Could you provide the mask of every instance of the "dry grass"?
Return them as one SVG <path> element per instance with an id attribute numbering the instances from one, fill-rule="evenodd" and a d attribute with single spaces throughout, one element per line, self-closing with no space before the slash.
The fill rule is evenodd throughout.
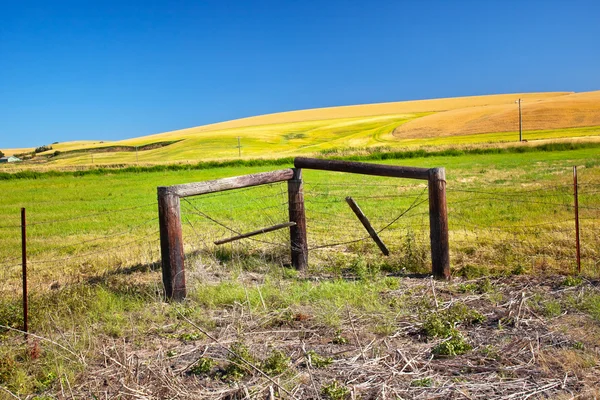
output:
<path id="1" fill-rule="evenodd" d="M 593 398 L 598 395 L 598 353 L 594 350 L 600 336 L 587 337 L 584 343 L 577 332 L 565 330 L 559 319 L 570 318 L 581 324 L 595 324 L 589 317 L 570 309 L 560 318 L 544 316 L 530 300 L 536 296 L 563 299 L 577 296 L 580 291 L 597 291 L 597 283 L 586 283 L 578 287 L 566 288 L 561 286 L 562 277 L 517 277 L 494 280 L 487 291 L 468 290 L 470 286 L 487 287 L 482 280 L 431 284 L 428 280 L 400 278 L 398 288 L 382 294 L 389 308 L 375 311 L 360 311 L 348 307 L 337 310 L 340 328 L 325 325 L 313 316 L 318 312 L 312 305 L 284 310 L 271 309 L 269 305 L 256 308 L 246 301 L 235 302 L 230 307 L 205 310 L 202 318 L 215 322 L 210 329 L 197 316 L 183 317 L 195 303 L 180 307 L 178 323 L 161 325 L 141 343 L 133 332 L 122 339 L 107 339 L 100 348 L 100 357 L 90 360 L 78 383 L 71 388 L 73 397 L 124 398 L 236 399 L 253 398 L 340 399 L 425 398 L 472 399 L 503 398 Z M 434 348 L 448 339 L 426 336 L 423 330 L 423 316 L 434 312 L 443 315 L 457 305 L 481 313 L 486 320 L 471 326 L 457 325 L 472 349 L 459 356 L 435 356 Z M 283 352 L 289 359 L 289 365 L 267 378 L 259 368 L 247 372 L 239 379 L 230 380 L 219 377 L 231 360 L 228 350 L 234 343 L 244 343 L 255 367 L 275 350 Z M 214 362 L 205 372 L 193 373 L 193 367 L 202 359 Z M 374 331 L 372 320 L 386 320 L 387 330 Z M 308 359 L 309 354 L 332 360 L 319 363 Z M 328 388 L 338 388 L 339 397 L 333 397 Z"/>
<path id="2" fill-rule="evenodd" d="M 107 144 L 137 146 L 160 140 L 185 139 L 181 144 L 141 153 L 97 154 L 95 158 L 95 163 L 118 162 L 160 162 L 166 160 L 182 160 L 193 159 L 202 153 L 202 159 L 235 158 L 236 137 L 241 136 L 244 142 L 244 156 L 267 156 L 272 153 L 316 151 L 332 147 L 392 145 L 401 143 L 398 139 L 406 139 L 464 134 L 511 131 L 516 129 L 515 98 L 524 99 L 524 117 L 527 121 L 526 130 L 600 125 L 599 106 L 599 92 L 580 93 L 550 92 L 546 93 L 523 93 L 409 101 L 324 108 L 285 112 L 251 117 L 113 142 L 81 141 L 54 144 L 51 153 L 57 150 L 64 152 L 102 146 Z M 91 163 L 91 156 L 83 155 L 66 160 L 61 164 L 73 164 Z M 288 137 L 299 132 L 313 132 L 312 136 L 290 142 Z M 4 153 L 13 154 L 32 149 L 7 149 Z M 348 135 L 342 134 L 344 126 L 354 134 Z M 390 125 L 390 117 L 395 117 L 399 122 Z M 373 128 L 382 128 L 373 133 L 368 130 Z M 390 135 L 396 127 L 396 137 Z M 403 126 L 404 120 L 414 119 Z M 184 148 L 189 154 L 181 154 Z M 367 129 L 364 124 L 372 125 Z M 381 119 L 377 126 L 377 118 Z"/>
<path id="3" fill-rule="evenodd" d="M 477 106 L 503 104 L 509 103 L 520 96 L 528 101 L 535 101 L 569 94 L 569 92 L 548 92 L 544 93 L 508 94 L 435 99 L 346 106 L 334 107 L 293 111 L 244 118 L 156 135 L 150 137 L 158 138 L 164 135 L 178 135 L 205 132 L 244 127 L 330 119 L 363 117 L 380 115 L 444 111 Z"/>
<path id="4" fill-rule="evenodd" d="M 426 116 L 410 121 L 400 126 L 395 130 L 394 135 L 399 139 L 447 136 L 497 132 L 508 132 L 518 130 L 518 118 L 517 107 L 513 102 L 520 95 L 514 95 L 503 104 L 493 103 L 462 108 L 456 108 Z M 529 131 L 579 127 L 600 126 L 600 91 L 579 93 L 546 98 L 524 98 L 522 105 L 523 121 L 523 129 Z"/>

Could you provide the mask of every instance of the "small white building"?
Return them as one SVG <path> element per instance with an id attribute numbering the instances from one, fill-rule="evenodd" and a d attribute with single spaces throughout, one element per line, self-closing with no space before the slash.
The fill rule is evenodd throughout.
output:
<path id="1" fill-rule="evenodd" d="M 22 160 L 14 156 L 6 156 L 0 158 L 0 163 L 7 163 L 18 162 L 22 161 Z"/>

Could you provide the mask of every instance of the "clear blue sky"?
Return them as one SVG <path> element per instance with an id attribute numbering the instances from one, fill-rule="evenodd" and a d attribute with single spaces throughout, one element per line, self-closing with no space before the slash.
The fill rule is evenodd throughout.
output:
<path id="1" fill-rule="evenodd" d="M 600 0 L 575 0 L 371 1 L 332 0 L 324 1 L 202 1 L 102 0 L 52 1 L 0 0 L 0 148 L 35 146 L 60 141 L 85 139 L 104 140 L 122 139 L 242 117 L 289 110 L 329 106 L 483 94 L 541 91 L 587 91 L 600 89 Z"/>

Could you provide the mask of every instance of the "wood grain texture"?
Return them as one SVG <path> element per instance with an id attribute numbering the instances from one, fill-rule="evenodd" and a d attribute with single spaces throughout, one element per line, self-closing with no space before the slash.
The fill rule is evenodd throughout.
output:
<path id="1" fill-rule="evenodd" d="M 246 175 L 201 182 L 164 187 L 169 192 L 179 197 L 186 197 L 211 193 L 253 186 L 278 182 L 289 180 L 293 177 L 293 169 L 284 169 L 273 171 Z"/>
<path id="2" fill-rule="evenodd" d="M 429 199 L 430 227 L 431 254 L 432 260 L 432 272 L 435 277 L 439 279 L 450 279 L 449 237 L 448 236 L 448 220 L 446 198 L 446 181 L 444 168 L 432 168 L 430 172 L 428 183 Z"/>
<path id="3" fill-rule="evenodd" d="M 294 175 L 292 179 L 288 180 L 288 197 L 289 217 L 290 221 L 296 224 L 290 227 L 291 259 L 292 264 L 298 271 L 305 271 L 308 266 L 308 251 L 307 232 L 304 201 L 303 190 L 302 173 L 302 169 L 294 169 Z"/>
<path id="4" fill-rule="evenodd" d="M 158 200 L 162 270 L 163 282 L 165 290 L 165 297 L 169 300 L 181 301 L 185 299 L 186 295 L 186 289 L 183 242 L 180 212 L 180 200 L 178 196 L 174 195 L 164 188 L 158 188 Z"/>
<path id="5" fill-rule="evenodd" d="M 294 222 L 288 222 L 279 224 L 250 232 L 243 234 L 220 240 L 214 242 L 215 245 L 219 245 L 246 238 L 247 238 L 261 234 L 270 232 L 284 228 L 290 227 L 296 225 Z"/>
<path id="6" fill-rule="evenodd" d="M 384 255 L 389 256 L 389 251 L 376 232 L 373 228 L 370 222 L 366 216 L 355 201 L 350 197 L 346 197 L 346 201 L 359 220 L 367 231 L 372 239 L 377 245 Z"/>
<path id="7" fill-rule="evenodd" d="M 396 166 L 347 161 L 318 159 L 301 157 L 297 157 L 294 162 L 295 168 L 301 168 L 322 170 L 371 175 L 404 178 L 427 180 L 429 177 L 429 169 L 425 168 Z"/>

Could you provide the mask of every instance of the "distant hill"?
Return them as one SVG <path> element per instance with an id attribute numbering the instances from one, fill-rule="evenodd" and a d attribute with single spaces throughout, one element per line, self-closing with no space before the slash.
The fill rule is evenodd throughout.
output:
<path id="1" fill-rule="evenodd" d="M 156 163 L 243 158 L 272 157 L 333 151 L 337 149 L 383 146 L 391 148 L 516 141 L 518 128 L 518 108 L 514 101 L 522 98 L 523 129 L 528 140 L 600 135 L 600 91 L 580 93 L 562 92 L 504 94 L 347 106 L 302 110 L 256 116 L 113 142 L 85 141 L 52 144 L 52 150 L 39 154 L 35 159 L 57 165 L 105 164 L 125 163 Z M 2 150 L 9 155 L 33 149 Z"/>

